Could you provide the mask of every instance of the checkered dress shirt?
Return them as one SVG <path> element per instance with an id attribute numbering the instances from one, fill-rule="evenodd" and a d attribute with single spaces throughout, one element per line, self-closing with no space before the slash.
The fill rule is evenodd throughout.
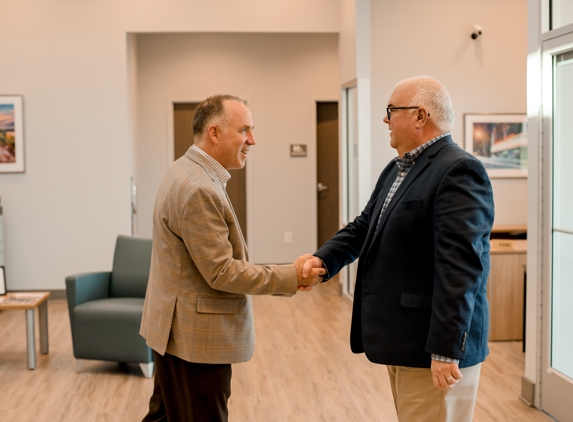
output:
<path id="1" fill-rule="evenodd" d="M 410 152 L 404 154 L 402 158 L 396 156 L 394 159 L 398 167 L 398 171 L 395 179 L 385 199 L 377 224 L 377 228 L 386 209 L 391 200 L 417 159 L 422 153 L 426 149 L 433 144 L 444 137 L 451 134 L 447 132 L 436 137 L 427 142 Z"/>
<path id="2" fill-rule="evenodd" d="M 192 147 L 193 148 L 202 155 L 206 158 L 213 167 L 224 190 L 226 191 L 226 185 L 228 181 L 231 177 L 230 173 L 216 160 L 204 151 L 198 147 L 194 143 Z"/>

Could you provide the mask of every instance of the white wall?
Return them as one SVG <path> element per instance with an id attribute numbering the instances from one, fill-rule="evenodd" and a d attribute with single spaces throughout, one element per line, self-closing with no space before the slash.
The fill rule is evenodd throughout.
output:
<path id="1" fill-rule="evenodd" d="M 0 93 L 24 95 L 26 172 L 22 174 L 0 174 L 0 191 L 4 212 L 7 281 L 10 289 L 59 289 L 64 287 L 64 277 L 75 272 L 108 269 L 111 265 L 113 244 L 117 233 L 130 233 L 130 178 L 133 174 L 133 146 L 131 142 L 130 105 L 134 100 L 129 88 L 133 75 L 128 72 L 128 33 L 147 32 L 255 32 L 338 33 L 342 7 L 351 0 L 275 0 L 271 2 L 230 0 L 141 2 L 134 0 L 103 0 L 96 3 L 58 0 L 22 0 L 2 3 L 2 15 L 11 17 L 3 20 L 0 41 L 4 51 L 0 60 Z M 376 179 L 382 167 L 394 156 L 382 118 L 387 100 L 395 83 L 405 77 L 426 73 L 443 81 L 453 97 L 457 122 L 453 135 L 458 142 L 462 143 L 462 115 L 466 112 L 525 112 L 526 0 L 470 2 L 466 0 L 442 0 L 439 4 L 426 0 L 413 3 L 371 1 L 372 125 L 372 179 Z M 526 222 L 526 180 L 496 180 L 494 184 L 498 224 Z M 482 25 L 485 34 L 477 43 L 468 38 L 474 22 Z M 255 117 L 266 119 L 262 109 Z"/>
<path id="2" fill-rule="evenodd" d="M 356 69 L 357 65 L 356 54 L 356 0 L 341 0 L 340 15 L 339 53 L 339 72 L 341 85 L 357 78 Z"/>
<path id="3" fill-rule="evenodd" d="M 86 32 L 73 19 L 84 20 L 83 14 L 75 15 L 63 9 L 61 15 L 39 2 L 33 14 L 20 2 L 2 4 L 2 15 L 11 17 L 0 33 L 2 56 L 0 68 L 0 92 L 23 95 L 24 103 L 25 174 L 0 174 L 0 192 L 4 208 L 7 285 L 10 290 L 64 288 L 64 277 L 77 272 L 110 268 L 115 238 L 118 234 L 129 234 L 129 177 L 132 171 L 131 156 L 128 146 L 126 80 L 125 70 L 126 54 L 125 35 L 116 31 Z"/>
<path id="4" fill-rule="evenodd" d="M 346 88 L 356 87 L 356 102 L 354 111 L 340 109 L 340 114 L 343 118 L 340 121 L 341 140 L 340 147 L 343 151 L 347 141 L 345 134 L 347 128 L 344 116 L 351 114 L 357 116 L 356 131 L 358 150 L 358 159 L 357 182 L 359 187 L 358 198 L 359 209 L 363 209 L 371 195 L 372 186 L 371 181 L 371 121 L 370 78 L 370 0 L 342 0 L 341 5 L 339 59 L 340 67 L 340 84 Z M 345 198 L 345 185 L 341 182 L 340 187 L 341 201 Z M 343 203 L 341 203 L 340 211 L 341 223 L 345 223 Z M 345 171 L 345 167 L 341 161 L 339 169 L 341 174 Z M 342 160 L 345 154 L 340 154 Z"/>
<path id="5" fill-rule="evenodd" d="M 26 172 L 22 174 L 0 174 L 0 193 L 4 210 L 6 268 L 8 289 L 63 289 L 65 276 L 75 272 L 110 269 L 115 238 L 119 233 L 130 234 L 130 178 L 132 174 L 133 149 L 130 139 L 128 63 L 126 33 L 134 32 L 337 32 L 340 8 L 338 0 L 276 0 L 272 2 L 219 0 L 208 1 L 194 0 L 165 0 L 160 3 L 131 0 L 104 0 L 97 2 L 72 2 L 61 0 L 22 0 L 2 3 L 3 20 L 0 35 L 0 94 L 23 94 L 25 126 Z"/>
<path id="6" fill-rule="evenodd" d="M 369 78 L 371 69 L 370 58 L 370 0 L 341 0 L 340 15 L 339 65 L 340 67 L 340 80 L 341 84 L 345 84 L 358 78 Z"/>
<path id="7" fill-rule="evenodd" d="M 153 204 L 157 190 L 167 168 L 168 143 L 174 142 L 168 135 L 168 118 L 172 100 L 200 101 L 213 94 L 230 93 L 247 99 L 253 114 L 256 144 L 251 150 L 247 163 L 248 223 L 248 241 L 251 260 L 259 263 L 292 262 L 298 255 L 316 250 L 316 169 L 315 100 L 338 100 L 338 34 L 238 34 L 155 34 L 138 36 L 138 124 L 136 142 L 136 176 L 138 188 L 138 234 L 151 237 Z M 289 145 L 294 143 L 308 144 L 307 158 L 289 158 Z M 292 244 L 284 243 L 284 231 L 292 231 Z"/>
<path id="8" fill-rule="evenodd" d="M 452 134 L 455 141 L 463 146 L 463 113 L 526 113 L 527 11 L 527 0 L 486 0 L 478 2 L 465 0 L 441 0 L 437 2 L 429 0 L 403 1 L 371 1 L 372 123 L 372 179 L 376 180 L 381 170 L 396 154 L 389 144 L 387 125 L 382 122 L 388 99 L 396 83 L 402 79 L 422 74 L 430 75 L 443 83 L 452 97 L 456 120 Z M 495 224 L 527 224 L 527 179 L 492 179 L 496 208 Z M 475 41 L 470 38 L 474 23 L 483 27 L 483 35 Z"/>

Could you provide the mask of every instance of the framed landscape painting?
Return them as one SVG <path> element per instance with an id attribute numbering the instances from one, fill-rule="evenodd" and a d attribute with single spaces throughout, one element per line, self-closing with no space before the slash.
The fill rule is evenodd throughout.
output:
<path id="1" fill-rule="evenodd" d="M 464 114 L 464 133 L 465 149 L 479 159 L 487 170 L 490 178 L 510 178 L 527 177 L 528 148 L 527 127 L 527 114 Z"/>
<path id="2" fill-rule="evenodd" d="M 24 150 L 23 127 L 23 121 L 22 96 L 0 96 L 0 173 L 24 172 Z"/>

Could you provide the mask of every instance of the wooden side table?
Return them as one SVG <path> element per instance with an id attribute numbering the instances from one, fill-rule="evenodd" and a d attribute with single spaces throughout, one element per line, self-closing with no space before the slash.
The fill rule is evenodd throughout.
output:
<path id="1" fill-rule="evenodd" d="M 47 300 L 50 295 L 50 292 L 11 292 L 4 296 L 0 296 L 0 310 L 25 310 L 26 320 L 27 351 L 28 359 L 28 369 L 34 370 L 36 366 L 35 341 L 35 328 L 34 309 L 38 308 L 39 312 L 40 353 L 47 354 L 49 349 L 48 338 L 48 323 Z"/>

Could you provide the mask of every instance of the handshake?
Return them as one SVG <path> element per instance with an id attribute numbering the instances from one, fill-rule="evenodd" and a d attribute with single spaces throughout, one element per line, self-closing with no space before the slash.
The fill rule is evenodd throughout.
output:
<path id="1" fill-rule="evenodd" d="M 293 263 L 296 269 L 297 275 L 297 282 L 298 286 L 297 289 L 301 291 L 310 291 L 314 285 L 322 282 L 324 274 L 326 276 L 326 270 L 323 266 L 322 260 L 310 254 L 305 254 L 296 259 Z"/>

